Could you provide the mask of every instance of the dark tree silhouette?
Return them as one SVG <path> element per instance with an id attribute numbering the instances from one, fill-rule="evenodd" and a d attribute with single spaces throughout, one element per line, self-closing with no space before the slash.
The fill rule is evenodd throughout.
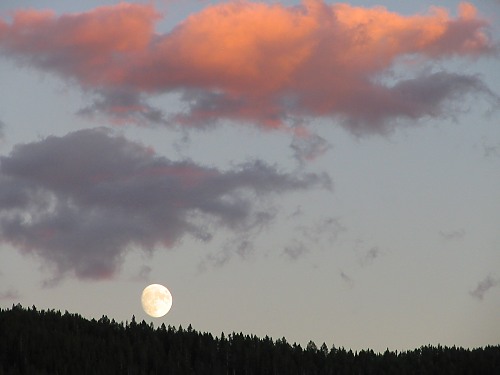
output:
<path id="1" fill-rule="evenodd" d="M 118 323 L 104 316 L 97 320 L 87 320 L 77 314 L 52 310 L 37 310 L 34 306 L 27 309 L 15 304 L 11 309 L 0 310 L 0 375 L 34 374 L 38 375 L 79 374 L 111 375 L 115 374 L 140 375 L 170 374 L 175 375 L 277 375 L 406 374 L 473 375 L 500 374 L 500 345 L 473 349 L 425 346 L 411 351 L 375 353 L 371 350 L 354 351 L 334 347 L 330 349 L 323 343 L 319 348 L 311 340 L 304 349 L 296 343 L 290 345 L 284 337 L 275 341 L 267 336 L 262 339 L 255 336 L 236 333 L 214 337 L 209 333 L 196 332 L 190 324 L 187 328 L 162 325 L 156 328 L 144 321 L 138 323 L 133 316 L 130 322 Z"/>

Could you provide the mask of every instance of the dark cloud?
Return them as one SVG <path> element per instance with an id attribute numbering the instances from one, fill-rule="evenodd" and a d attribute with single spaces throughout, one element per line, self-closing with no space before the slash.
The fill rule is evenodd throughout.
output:
<path id="1" fill-rule="evenodd" d="M 477 286 L 474 290 L 470 292 L 470 295 L 477 299 L 481 300 L 483 299 L 485 294 L 492 288 L 497 286 L 500 285 L 500 279 L 495 279 L 492 275 L 488 275 L 485 279 L 479 282 Z"/>
<path id="2" fill-rule="evenodd" d="M 226 171 L 200 166 L 190 161 L 173 161 L 155 154 L 153 150 L 102 129 L 90 129 L 70 133 L 62 137 L 51 136 L 37 142 L 17 145 L 9 155 L 0 158 L 0 240 L 10 243 L 24 252 L 32 252 L 55 267 L 54 273 L 60 276 L 72 271 L 80 278 L 103 278 L 113 276 L 128 249 L 136 247 L 150 253 L 157 247 L 173 247 L 184 235 L 190 235 L 202 241 L 209 241 L 217 228 L 225 228 L 235 233 L 242 233 L 249 228 L 257 228 L 267 213 L 259 207 L 260 198 L 271 194 L 308 189 L 312 187 L 328 187 L 330 182 L 328 175 L 308 174 L 287 174 L 259 161 L 247 163 Z"/>

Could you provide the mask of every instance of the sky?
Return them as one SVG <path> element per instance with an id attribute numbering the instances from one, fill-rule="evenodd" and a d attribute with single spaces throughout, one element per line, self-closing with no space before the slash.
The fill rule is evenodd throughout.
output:
<path id="1" fill-rule="evenodd" d="M 469 347 L 500 344 L 500 72 L 499 68 L 500 6 L 499 0 L 416 2 L 358 0 L 344 3 L 316 0 L 292 1 L 210 1 L 2 0 L 0 8 L 0 307 L 8 308 L 14 304 L 66 311 L 97 319 L 104 315 L 117 321 L 144 320 L 159 325 L 189 326 L 216 335 L 240 332 L 306 345 L 309 341 L 353 349 L 406 350 L 430 344 Z M 141 308 L 140 293 L 150 283 L 166 284 L 173 296 L 173 307 L 167 315 L 157 319 L 147 316 Z"/>

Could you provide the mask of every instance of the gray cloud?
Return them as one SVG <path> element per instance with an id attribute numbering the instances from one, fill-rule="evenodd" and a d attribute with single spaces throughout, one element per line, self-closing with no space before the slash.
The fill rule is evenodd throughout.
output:
<path id="1" fill-rule="evenodd" d="M 151 274 L 152 269 L 150 266 L 144 265 L 139 269 L 137 275 L 132 279 L 140 281 L 145 281 L 149 280 L 150 272 Z"/>
<path id="2" fill-rule="evenodd" d="M 485 279 L 479 282 L 477 286 L 474 290 L 470 292 L 470 295 L 477 299 L 482 300 L 483 299 L 485 294 L 492 288 L 497 286 L 500 285 L 500 279 L 496 279 L 494 278 L 490 275 L 488 275 Z"/>
<path id="3" fill-rule="evenodd" d="M 494 107 L 499 107 L 500 99 L 478 76 L 443 72 L 434 73 L 423 73 L 413 78 L 398 81 L 394 86 L 386 86 L 382 84 L 375 85 L 357 101 L 353 101 L 351 109 L 353 113 L 344 119 L 344 127 L 354 133 L 360 135 L 370 133 L 386 133 L 390 131 L 399 119 L 417 120 L 424 117 L 444 117 L 455 116 L 457 112 L 467 110 L 462 107 L 464 98 L 469 94 L 482 95 L 491 101 Z"/>
<path id="4" fill-rule="evenodd" d="M 345 226 L 341 223 L 339 219 L 331 217 L 327 217 L 320 220 L 316 222 L 309 226 L 300 226 L 296 227 L 296 232 L 302 234 L 304 238 L 310 241 L 317 243 L 322 239 L 326 239 L 330 244 L 337 239 L 338 235 L 346 230 Z"/>
<path id="5" fill-rule="evenodd" d="M 318 97 L 316 92 L 297 93 L 293 105 L 285 104 L 280 92 L 267 97 L 247 99 L 244 95 L 236 99 L 233 94 L 215 93 L 202 90 L 190 90 L 185 92 L 182 99 L 187 105 L 185 112 L 171 115 L 169 125 L 178 124 L 201 128 L 216 125 L 221 118 L 272 128 L 284 123 L 306 123 L 315 118 L 328 118 L 336 120 L 348 131 L 356 135 L 387 134 L 403 121 L 408 120 L 416 121 L 425 118 L 455 118 L 458 114 L 468 111 L 462 104 L 467 97 L 481 97 L 489 101 L 494 109 L 500 107 L 500 97 L 490 89 L 480 76 L 444 71 L 437 72 L 422 72 L 412 77 L 400 78 L 392 85 L 382 80 L 370 79 L 358 79 L 352 86 L 364 88 L 359 91 L 345 92 L 336 105 L 328 104 L 329 110 L 322 111 L 313 109 L 318 104 L 310 102 L 310 97 Z M 304 137 L 294 137 L 291 144 L 294 156 L 300 162 L 312 160 L 324 154 L 331 146 L 326 140 L 314 133 Z M 328 100 L 321 95 L 320 100 Z M 275 103 L 273 107 L 265 103 Z"/>
<path id="6" fill-rule="evenodd" d="M 439 233 L 440 237 L 446 240 L 450 240 L 459 239 L 463 238 L 465 235 L 465 231 L 464 229 L 460 229 L 458 230 L 444 231 L 440 231 Z"/>
<path id="7" fill-rule="evenodd" d="M 500 143 L 496 144 L 488 144 L 484 143 L 483 145 L 484 155 L 486 157 L 500 157 Z"/>
<path id="8" fill-rule="evenodd" d="M 190 235 L 202 241 L 209 241 L 217 228 L 225 228 L 236 233 L 241 233 L 250 227 L 257 227 L 264 211 L 258 208 L 259 198 L 272 194 L 330 186 L 328 175 L 282 173 L 275 167 L 256 161 L 244 164 L 227 171 L 199 166 L 190 161 L 173 161 L 157 155 L 151 149 L 112 134 L 104 129 L 90 129 L 70 133 L 62 137 L 51 136 L 37 142 L 17 145 L 9 155 L 0 157 L 0 238 L 25 252 L 33 253 L 54 267 L 54 275 L 61 276 L 73 271 L 80 278 L 109 278 L 116 272 L 127 250 L 135 246 L 149 253 L 157 247 L 173 247 L 184 235 Z"/>
<path id="9" fill-rule="evenodd" d="M 366 266 L 372 264 L 376 258 L 378 258 L 382 253 L 379 247 L 375 246 L 373 247 L 372 247 L 360 258 L 359 262 L 361 266 Z"/>
<path id="10" fill-rule="evenodd" d="M 296 260 L 304 255 L 310 251 L 302 241 L 295 240 L 294 242 L 284 247 L 283 253 L 287 258 L 292 260 Z"/>
<path id="11" fill-rule="evenodd" d="M 264 230 L 267 229 L 275 217 L 277 212 L 274 207 L 267 207 L 267 211 L 259 211 L 254 214 L 252 218 L 245 223 L 244 227 L 223 243 L 220 251 L 213 253 L 207 255 L 199 265 L 199 270 L 202 271 L 206 270 L 209 265 L 219 267 L 224 265 L 230 261 L 233 255 L 237 255 L 240 259 L 247 259 L 254 253 L 254 241 L 259 234 Z"/>
<path id="12" fill-rule="evenodd" d="M 15 300 L 19 298 L 19 292 L 16 290 L 11 288 L 6 290 L 0 291 L 0 300 Z"/>
<path id="13" fill-rule="evenodd" d="M 294 228 L 296 235 L 289 244 L 284 247 L 283 254 L 287 259 L 296 260 L 302 256 L 310 252 L 311 247 L 317 248 L 320 243 L 330 245 L 336 240 L 340 233 L 346 231 L 346 229 L 338 218 L 327 217 L 317 221 L 309 225 L 299 225 Z M 301 207 L 298 207 L 296 211 L 289 216 L 289 220 L 303 215 Z"/>
<path id="14" fill-rule="evenodd" d="M 306 136 L 300 137 L 294 137 L 290 146 L 292 148 L 295 158 L 302 164 L 308 161 L 314 160 L 326 153 L 331 147 L 331 144 L 323 138 L 315 134 L 311 134 Z"/>
<path id="15" fill-rule="evenodd" d="M 116 90 L 96 90 L 95 94 L 98 98 L 90 105 L 77 111 L 79 116 L 94 118 L 103 115 L 108 118 L 114 123 L 120 124 L 123 123 L 130 123 L 142 126 L 163 125 L 168 125 L 169 122 L 164 113 L 159 109 L 155 108 L 148 104 L 141 94 L 131 90 Z"/>
<path id="16" fill-rule="evenodd" d="M 340 276 L 343 281 L 350 287 L 353 287 L 354 285 L 354 280 L 343 271 L 341 271 Z"/>
<path id="17" fill-rule="evenodd" d="M 303 207 L 299 205 L 295 210 L 295 211 L 290 214 L 287 218 L 290 219 L 300 217 L 304 215 L 304 213 L 302 208 Z"/>

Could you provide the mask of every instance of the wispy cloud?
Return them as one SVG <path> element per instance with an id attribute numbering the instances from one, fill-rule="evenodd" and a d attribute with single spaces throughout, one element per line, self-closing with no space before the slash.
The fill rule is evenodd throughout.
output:
<path id="1" fill-rule="evenodd" d="M 291 260 L 296 260 L 304 255 L 310 251 L 306 245 L 301 241 L 295 239 L 292 243 L 286 246 L 285 247 L 283 251 L 283 255 L 287 258 Z"/>
<path id="2" fill-rule="evenodd" d="M 347 284 L 348 286 L 352 288 L 354 285 L 354 280 L 348 275 L 343 271 L 341 271 L 340 274 L 340 276 L 343 282 Z"/>
<path id="3" fill-rule="evenodd" d="M 486 278 L 479 282 L 477 286 L 474 290 L 470 292 L 470 295 L 480 300 L 483 300 L 485 294 L 491 289 L 499 285 L 500 285 L 500 279 L 496 278 L 495 279 L 492 275 L 488 275 Z"/>
<path id="4" fill-rule="evenodd" d="M 277 209 L 269 205 L 269 200 L 267 203 L 266 211 L 260 211 L 256 212 L 251 219 L 246 222 L 242 228 L 232 235 L 229 235 L 229 239 L 223 242 L 220 250 L 214 253 L 207 254 L 199 265 L 199 270 L 204 270 L 209 266 L 214 266 L 219 267 L 224 265 L 230 261 L 235 255 L 244 260 L 249 258 L 254 252 L 254 241 L 264 230 L 268 229 L 275 218 L 277 213 Z"/>
<path id="5" fill-rule="evenodd" d="M 321 240 L 326 240 L 330 244 L 336 240 L 340 233 L 346 231 L 346 227 L 341 223 L 340 219 L 332 217 L 327 217 L 319 220 L 309 225 L 301 225 L 296 227 L 295 230 L 297 233 L 301 234 L 303 238 L 313 242 L 317 243 Z"/>
<path id="6" fill-rule="evenodd" d="M 369 250 L 365 252 L 359 260 L 359 264 L 362 266 L 367 266 L 372 264 L 382 253 L 382 252 L 379 247 L 375 246 L 374 246 L 369 249 Z"/>
<path id="7" fill-rule="evenodd" d="M 149 105 L 143 96 L 133 90 L 119 89 L 110 90 L 96 90 L 95 95 L 97 97 L 92 104 L 77 111 L 77 114 L 86 117 L 93 119 L 98 119 L 101 115 L 105 115 L 110 120 L 112 124 L 119 125 L 126 123 L 131 123 L 142 126 L 152 126 L 160 124 L 168 124 L 168 120 L 162 111 Z"/>
<path id="8" fill-rule="evenodd" d="M 330 247 L 337 239 L 340 234 L 347 230 L 338 218 L 327 217 L 316 221 L 308 225 L 297 225 L 294 229 L 295 237 L 283 248 L 283 255 L 290 260 L 296 260 L 305 255 L 311 252 L 311 249 L 325 246 Z M 300 206 L 288 219 L 295 219 L 303 215 Z"/>
<path id="9" fill-rule="evenodd" d="M 152 270 L 152 269 L 150 266 L 145 265 L 141 266 L 137 273 L 132 278 L 132 280 L 137 281 L 141 281 L 141 282 L 150 280 L 149 279 L 150 274 Z"/>
<path id="10" fill-rule="evenodd" d="M 464 229 L 457 229 L 459 230 L 441 231 L 440 230 L 439 234 L 441 238 L 447 240 L 451 240 L 460 239 L 464 237 L 466 233 Z"/>
<path id="11" fill-rule="evenodd" d="M 156 23 L 163 17 L 152 4 L 120 3 L 116 5 L 99 7 L 82 13 L 57 15 L 49 11 L 19 10 L 9 19 L 0 19 L 0 49 L 3 55 L 78 83 L 83 89 L 97 94 L 97 101 L 80 112 L 92 115 L 105 113 L 117 122 L 154 123 L 196 127 L 207 126 L 228 119 L 274 129 L 287 127 L 318 117 L 339 119 L 353 133 L 384 133 L 395 120 L 449 115 L 451 110 L 447 105 L 470 93 L 497 97 L 478 76 L 447 72 L 442 70 L 416 74 L 412 76 L 384 78 L 403 56 L 413 56 L 429 62 L 450 58 L 489 55 L 495 48 L 488 35 L 488 21 L 479 15 L 472 4 L 462 3 L 455 18 L 444 8 L 433 7 L 427 14 L 401 15 L 381 7 L 371 8 L 355 7 L 344 3 L 328 4 L 320 0 L 304 0 L 299 6 L 287 6 L 277 3 L 234 1 L 209 6 L 184 20 L 167 33 L 157 32 Z M 148 104 L 148 98 L 166 93 L 180 93 L 186 110 L 176 113 L 167 113 Z M 325 151 L 327 144 L 315 137 L 306 145 L 294 142 L 298 158 L 307 159 Z"/>
<path id="12" fill-rule="evenodd" d="M 183 236 L 190 235 L 202 241 L 209 241 L 219 227 L 237 234 L 258 226 L 266 210 L 259 206 L 260 197 L 270 197 L 274 194 L 329 186 L 330 182 L 328 175 L 285 173 L 260 161 L 249 162 L 229 170 L 204 167 L 189 161 L 172 161 L 155 153 L 152 149 L 113 134 L 103 129 L 88 129 L 70 133 L 62 137 L 51 136 L 36 142 L 17 145 L 9 155 L 0 157 L 0 240 L 11 244 L 25 252 L 32 252 L 54 266 L 56 276 L 72 271 L 80 278 L 110 278 L 118 268 L 127 250 L 134 246 L 150 253 L 156 247 L 173 247 Z"/>
<path id="13" fill-rule="evenodd" d="M 6 290 L 0 291 L 0 300 L 8 300 L 10 301 L 17 300 L 20 296 L 19 292 L 16 290 L 11 288 Z"/>
<path id="14" fill-rule="evenodd" d="M 303 164 L 306 162 L 311 161 L 316 159 L 327 152 L 331 148 L 331 144 L 326 140 L 316 134 L 312 134 L 306 131 L 305 133 L 301 134 L 296 133 L 296 134 L 293 138 L 291 145 L 290 145 L 294 153 L 294 156 L 299 163 Z"/>
<path id="15" fill-rule="evenodd" d="M 500 143 L 495 144 L 493 143 L 488 143 L 488 145 L 485 141 L 485 143 L 483 143 L 484 156 L 489 158 L 490 157 L 500 157 Z"/>

